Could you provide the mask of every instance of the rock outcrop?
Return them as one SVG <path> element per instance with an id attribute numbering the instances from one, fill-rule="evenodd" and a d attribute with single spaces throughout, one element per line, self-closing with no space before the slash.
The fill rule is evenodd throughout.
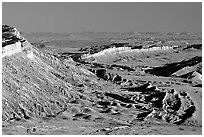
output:
<path id="1" fill-rule="evenodd" d="M 140 110 L 147 110 L 145 111 L 147 112 L 138 114 L 137 117 L 140 120 L 148 121 L 152 121 L 154 119 L 163 119 L 164 121 L 176 124 L 179 124 L 183 122 L 192 116 L 196 109 L 196 108 L 190 96 L 187 92 L 181 91 L 177 91 L 173 89 L 164 90 L 164 91 L 160 89 L 155 86 L 152 86 L 151 83 L 146 83 L 146 84 L 130 89 L 131 92 L 139 92 L 142 94 L 135 94 L 135 95 L 131 97 L 130 101 L 133 101 L 134 104 L 139 104 L 144 108 Z"/>
<path id="2" fill-rule="evenodd" d="M 31 47 L 31 46 L 28 41 L 25 40 L 20 34 L 18 30 L 14 27 L 7 25 L 3 25 L 2 28 L 2 57 L 9 56 L 14 55 L 12 54 L 18 53 L 26 49 L 27 47 L 27 49 Z M 30 52 L 28 52 L 28 54 L 33 54 Z"/>
<path id="3" fill-rule="evenodd" d="M 162 117 L 165 121 L 177 124 L 181 123 L 187 119 L 188 118 L 192 116 L 196 109 L 192 100 L 189 95 L 185 92 L 177 92 L 174 90 L 171 90 L 167 91 L 165 96 L 163 100 L 163 109 L 165 113 L 162 116 Z"/>

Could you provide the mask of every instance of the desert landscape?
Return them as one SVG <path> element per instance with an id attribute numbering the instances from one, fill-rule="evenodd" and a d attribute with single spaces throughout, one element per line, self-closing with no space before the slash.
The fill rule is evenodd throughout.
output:
<path id="1" fill-rule="evenodd" d="M 2 27 L 2 134 L 7 135 L 110 135 L 202 135 L 202 33 L 182 32 L 120 32 L 84 32 L 78 33 L 26 32 L 22 32 L 13 26 L 4 24 Z"/>

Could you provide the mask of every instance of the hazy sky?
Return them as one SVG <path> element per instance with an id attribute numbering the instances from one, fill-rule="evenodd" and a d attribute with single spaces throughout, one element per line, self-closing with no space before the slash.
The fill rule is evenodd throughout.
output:
<path id="1" fill-rule="evenodd" d="M 185 31 L 198 32 L 202 32 L 202 2 L 192 3 L 169 3 L 165 2 L 161 3 L 152 3 L 148 2 L 144 3 L 135 2 L 131 3 L 121 3 L 123 2 L 115 3 L 72 3 L 68 2 L 60 3 L 29 3 L 18 3 L 4 2 L 2 5 L 2 23 L 11 25 L 16 27 L 19 31 L 30 32 L 76 32 L 89 31 L 112 32 L 127 32 L 131 31 L 144 32 L 150 31 L 177 32 Z"/>

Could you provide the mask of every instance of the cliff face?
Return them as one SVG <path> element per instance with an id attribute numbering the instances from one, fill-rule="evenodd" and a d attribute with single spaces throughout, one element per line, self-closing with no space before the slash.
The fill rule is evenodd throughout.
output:
<path id="1" fill-rule="evenodd" d="M 114 54 L 119 54 L 123 53 L 127 54 L 132 53 L 137 54 L 141 53 L 142 54 L 146 52 L 162 51 L 169 50 L 173 50 L 173 48 L 171 47 L 166 46 L 162 47 L 155 47 L 144 49 L 133 49 L 130 47 L 120 47 L 116 48 L 116 47 L 106 49 L 101 51 L 97 53 L 84 55 L 82 58 L 84 59 L 89 58 L 101 57 L 106 56 L 110 56 Z"/>
<path id="2" fill-rule="evenodd" d="M 9 56 L 14 55 L 12 54 L 18 53 L 22 51 L 27 48 L 31 48 L 31 46 L 28 41 L 25 40 L 20 34 L 18 30 L 14 27 L 6 25 L 3 25 L 2 28 L 2 57 Z"/>

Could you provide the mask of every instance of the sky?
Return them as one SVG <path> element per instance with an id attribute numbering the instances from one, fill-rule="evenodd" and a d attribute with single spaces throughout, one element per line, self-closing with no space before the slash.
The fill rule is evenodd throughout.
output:
<path id="1" fill-rule="evenodd" d="M 166 2 L 152 2 L 154 3 L 147 2 L 143 3 L 139 2 L 111 2 L 113 3 L 105 2 L 107 3 L 99 2 L 94 3 L 86 2 L 80 2 L 76 3 L 70 2 L 35 2 L 37 3 L 31 2 L 24 3 L 22 2 L 2 2 L 2 23 L 14 26 L 20 31 L 25 32 L 54 32 L 61 33 L 84 32 L 128 32 L 132 31 L 141 32 L 181 32 L 185 31 L 192 32 L 202 32 L 202 2 L 176 2 L 172 3 Z"/>

